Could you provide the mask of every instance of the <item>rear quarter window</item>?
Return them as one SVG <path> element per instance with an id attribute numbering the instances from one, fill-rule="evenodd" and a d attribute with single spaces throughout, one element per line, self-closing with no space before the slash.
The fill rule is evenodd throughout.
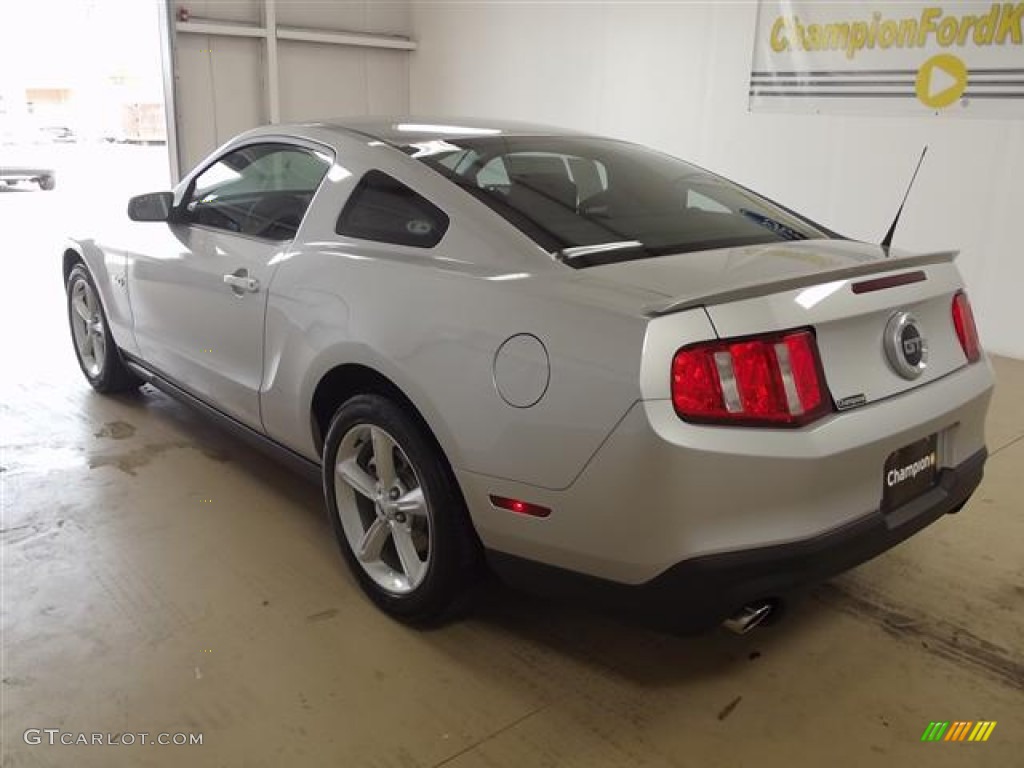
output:
<path id="1" fill-rule="evenodd" d="M 449 217 L 436 206 L 396 179 L 380 171 L 373 170 L 366 173 L 355 188 L 339 216 L 335 230 L 337 234 L 355 238 L 415 247 L 430 248 L 440 242 L 449 226 Z"/>

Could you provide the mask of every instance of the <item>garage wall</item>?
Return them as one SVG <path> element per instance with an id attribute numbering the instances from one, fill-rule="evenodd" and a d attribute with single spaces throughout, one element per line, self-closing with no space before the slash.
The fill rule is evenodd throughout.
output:
<path id="1" fill-rule="evenodd" d="M 1020 218 L 1024 210 L 1024 121 L 933 118 L 879 118 L 751 113 L 747 109 L 748 80 L 756 18 L 756 3 L 457 3 L 414 2 L 411 27 L 419 48 L 411 54 L 411 106 L 414 113 L 498 117 L 541 121 L 640 141 L 692 160 L 761 191 L 854 238 L 878 242 L 890 224 L 923 144 L 931 148 L 895 236 L 895 246 L 918 250 L 961 248 L 960 266 L 970 290 L 984 342 L 990 351 L 1024 358 L 1024 242 Z"/>
<path id="2" fill-rule="evenodd" d="M 179 168 L 186 171 L 224 141 L 243 130 L 272 121 L 268 95 L 267 42 L 264 38 L 184 33 L 175 22 L 174 48 Z M 312 120 L 343 115 L 408 112 L 409 108 L 408 51 L 299 41 L 279 40 L 277 46 L 280 122 Z M 410 3 L 385 0 L 358 2 L 331 2 L 300 0 L 276 0 L 272 3 L 277 26 L 317 31 L 409 36 L 411 25 Z M 265 0 L 172 0 L 171 11 L 176 20 L 179 8 L 187 9 L 190 23 L 223 22 L 257 28 L 265 27 Z"/>

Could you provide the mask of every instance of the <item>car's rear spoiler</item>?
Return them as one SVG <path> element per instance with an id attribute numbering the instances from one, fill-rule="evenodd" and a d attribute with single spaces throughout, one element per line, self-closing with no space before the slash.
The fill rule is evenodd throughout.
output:
<path id="1" fill-rule="evenodd" d="M 669 314 L 696 307 L 722 304 L 819 284 L 849 279 L 861 276 L 899 270 L 919 266 L 954 262 L 960 251 L 951 250 L 921 254 L 890 257 L 868 261 L 850 266 L 834 268 L 771 280 L 731 286 L 718 292 L 675 296 L 666 302 L 648 305 L 645 309 L 647 315 L 653 317 Z"/>

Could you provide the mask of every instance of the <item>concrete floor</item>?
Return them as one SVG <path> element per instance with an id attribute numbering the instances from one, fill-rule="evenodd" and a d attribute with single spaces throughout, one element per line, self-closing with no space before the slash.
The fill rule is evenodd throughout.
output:
<path id="1" fill-rule="evenodd" d="M 999 387 L 990 419 L 988 468 L 984 485 L 962 515 L 946 518 L 890 553 L 814 591 L 778 625 L 739 639 L 722 632 L 694 639 L 675 639 L 496 589 L 474 617 L 432 632 L 411 631 L 379 614 L 359 593 L 330 536 L 317 490 L 153 390 L 113 400 L 92 394 L 77 372 L 64 325 L 54 224 L 80 203 L 72 191 L 0 193 L 1 262 L 6 276 L 5 366 L 2 381 L 2 725 L 0 766 L 508 766 L 716 766 L 1021 765 L 1024 740 L 1024 362 L 995 359 Z M 26 728 L 60 728 L 62 732 L 202 733 L 202 746 L 55 746 L 25 744 Z M 997 720 L 987 744 L 922 744 L 919 739 L 930 720 Z"/>

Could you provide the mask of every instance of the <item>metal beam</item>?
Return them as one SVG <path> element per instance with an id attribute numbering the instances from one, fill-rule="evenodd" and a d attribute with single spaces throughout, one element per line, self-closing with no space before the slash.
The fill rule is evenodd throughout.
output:
<path id="1" fill-rule="evenodd" d="M 174 47 L 174 9 L 172 4 L 173 0 L 163 0 L 158 10 L 165 118 L 170 176 L 171 186 L 176 185 L 181 176 L 179 137 L 177 121 L 178 115 L 176 100 L 176 87 L 175 83 L 176 69 Z"/>
<path id="2" fill-rule="evenodd" d="M 189 21 L 185 22 L 177 22 L 176 29 L 179 33 L 234 37 L 267 38 L 267 30 L 262 27 L 257 27 L 240 23 L 201 21 Z"/>
<path id="3" fill-rule="evenodd" d="M 416 50 L 417 44 L 406 37 L 358 33 L 322 31 L 282 27 L 277 28 L 277 37 L 283 40 L 318 43 L 371 48 L 401 50 Z"/>
<path id="4" fill-rule="evenodd" d="M 297 28 L 279 27 L 268 22 L 262 27 L 230 22 L 189 21 L 176 23 L 176 29 L 179 33 L 268 39 L 272 37 L 282 40 L 360 47 L 397 50 L 416 50 L 417 46 L 416 42 L 401 36 L 313 30 Z M 267 10 L 267 6 L 273 4 L 275 0 L 265 0 L 265 19 L 276 20 L 276 10 Z"/>
<path id="5" fill-rule="evenodd" d="M 267 33 L 266 40 L 267 94 L 267 104 L 269 123 L 275 124 L 280 122 L 280 101 L 278 55 L 278 31 L 276 19 L 276 0 L 264 0 L 264 23 Z"/>

